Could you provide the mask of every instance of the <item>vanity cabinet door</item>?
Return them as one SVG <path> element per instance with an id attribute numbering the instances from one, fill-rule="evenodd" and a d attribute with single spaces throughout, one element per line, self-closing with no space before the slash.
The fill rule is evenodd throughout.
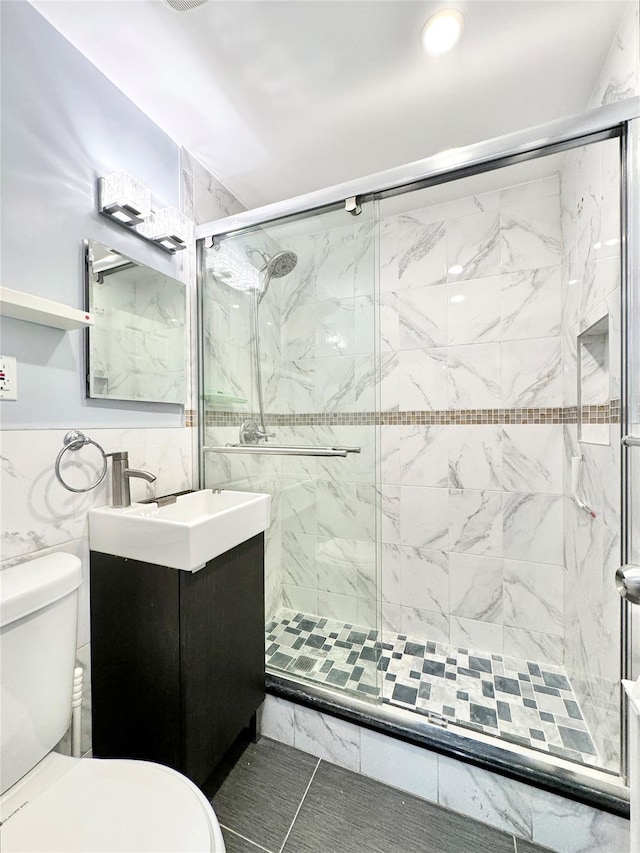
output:
<path id="1" fill-rule="evenodd" d="M 93 749 L 95 757 L 144 759 L 164 764 L 188 775 L 197 784 L 202 785 L 244 727 L 250 724 L 265 695 L 264 644 L 264 534 L 259 534 L 192 573 L 91 551 L 91 628 Z"/>
<path id="2" fill-rule="evenodd" d="M 204 569 L 194 573 L 180 572 L 181 623 L 182 741 L 183 771 L 198 784 L 202 784 L 262 703 L 265 690 L 263 533 L 208 563 Z"/>
<path id="3" fill-rule="evenodd" d="M 112 758 L 136 758 L 154 761 L 178 768 L 181 761 L 179 736 L 181 709 L 180 687 L 179 602 L 179 579 L 177 570 L 91 551 L 91 576 L 90 580 L 91 612 L 92 746 L 95 757 Z"/>

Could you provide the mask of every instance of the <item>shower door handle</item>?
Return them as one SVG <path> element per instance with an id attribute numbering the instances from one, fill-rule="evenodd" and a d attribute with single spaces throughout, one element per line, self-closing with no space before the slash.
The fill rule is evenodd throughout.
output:
<path id="1" fill-rule="evenodd" d="M 626 435 L 621 438 L 621 444 L 626 447 L 640 446 L 640 437 L 636 437 L 631 435 Z"/>
<path id="2" fill-rule="evenodd" d="M 640 604 L 640 566 L 631 564 L 627 564 L 619 567 L 615 576 L 617 590 L 621 597 L 633 604 Z"/>

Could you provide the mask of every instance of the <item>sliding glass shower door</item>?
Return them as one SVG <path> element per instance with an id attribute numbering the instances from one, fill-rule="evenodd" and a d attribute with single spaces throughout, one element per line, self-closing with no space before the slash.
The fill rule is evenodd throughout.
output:
<path id="1" fill-rule="evenodd" d="M 207 486 L 269 492 L 272 496 L 272 521 L 266 537 L 266 658 L 269 671 L 350 692 L 364 699 L 377 696 L 378 620 L 376 498 L 377 427 L 376 423 L 375 246 L 372 206 L 365 205 L 357 217 L 343 210 L 321 213 L 298 221 L 265 226 L 221 240 L 206 250 L 203 299 L 204 359 L 204 478 Z M 224 446 L 252 439 L 256 442 L 232 449 Z"/>
<path id="2" fill-rule="evenodd" d="M 380 201 L 382 537 L 381 568 L 382 638 L 394 646 L 382 692 L 385 702 L 536 750 L 618 774 L 620 767 L 620 605 L 613 578 L 620 550 L 620 139 L 613 138 Z"/>

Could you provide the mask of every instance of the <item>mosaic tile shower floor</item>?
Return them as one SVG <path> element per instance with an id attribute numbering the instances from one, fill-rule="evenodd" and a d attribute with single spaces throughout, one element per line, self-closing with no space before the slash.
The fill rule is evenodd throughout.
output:
<path id="1" fill-rule="evenodd" d="M 378 631 L 289 610 L 281 610 L 266 627 L 266 662 L 268 669 L 347 691 L 363 698 L 376 698 L 382 690 L 383 702 L 428 716 L 435 715 L 449 722 L 528 747 L 544 751 L 572 761 L 598 767 L 598 755 L 567 677 L 562 668 L 500 655 L 492 655 L 386 632 L 381 636 Z"/>

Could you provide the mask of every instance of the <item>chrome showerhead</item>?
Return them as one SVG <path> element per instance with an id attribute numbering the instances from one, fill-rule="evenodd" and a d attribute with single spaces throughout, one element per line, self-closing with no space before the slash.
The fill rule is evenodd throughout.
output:
<path id="1" fill-rule="evenodd" d="M 260 271 L 264 276 L 263 282 L 260 290 L 256 291 L 258 304 L 262 301 L 267 292 L 272 279 L 286 276 L 294 269 L 298 262 L 298 257 L 295 252 L 283 250 L 270 257 L 264 251 L 257 249 L 249 249 L 248 253 L 257 253 L 262 257 L 264 264 Z"/>
<path id="2" fill-rule="evenodd" d="M 297 255 L 291 251 L 281 251 L 268 260 L 266 266 L 266 271 L 269 278 L 280 278 L 290 273 L 296 267 L 298 260 Z"/>

